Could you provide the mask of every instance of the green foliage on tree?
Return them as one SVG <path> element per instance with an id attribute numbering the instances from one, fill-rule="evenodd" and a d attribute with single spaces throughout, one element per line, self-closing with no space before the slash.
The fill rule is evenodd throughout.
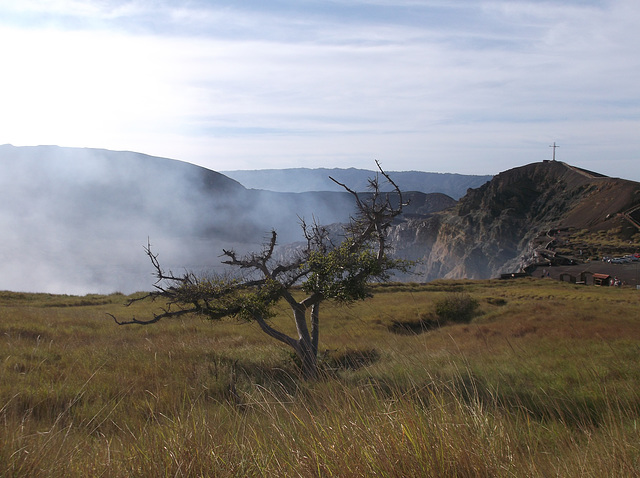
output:
<path id="1" fill-rule="evenodd" d="M 377 165 L 381 174 L 370 180 L 370 191 L 364 196 L 331 178 L 353 195 L 358 213 L 342 231 L 339 243 L 327 228 L 315 224 L 309 225 L 301 221 L 307 247 L 286 259 L 275 259 L 274 254 L 278 234 L 274 230 L 262 251 L 241 256 L 232 250 L 223 250 L 223 262 L 239 273 L 234 275 L 200 276 L 190 272 L 177 276 L 162 269 L 149 244 L 145 250 L 155 269 L 157 279 L 154 291 L 137 300 L 160 299 L 168 305 L 150 319 L 115 320 L 120 324 L 152 324 L 164 319 L 190 314 L 201 315 L 213 320 L 229 317 L 256 322 L 266 334 L 291 347 L 299 358 L 304 376 L 308 378 L 316 377 L 318 373 L 319 312 L 321 303 L 328 300 L 346 303 L 365 299 L 371 295 L 369 283 L 388 280 L 393 270 L 407 271 L 411 262 L 391 258 L 388 253 L 387 232 L 393 220 L 401 213 L 404 205 L 401 191 L 388 175 Z M 274 315 L 274 305 L 282 299 L 290 306 L 298 337 L 293 337 L 273 327 L 268 320 Z M 392 204 L 391 195 L 380 193 L 380 175 L 392 185 L 398 200 Z M 294 298 L 293 291 L 297 286 L 306 293 L 302 300 Z"/>
<path id="2" fill-rule="evenodd" d="M 389 258 L 386 254 L 380 259 L 372 248 L 357 244 L 352 240 L 346 239 L 335 248 L 325 252 L 317 250 L 311 251 L 305 265 L 309 273 L 302 285 L 304 291 L 311 294 L 321 294 L 326 299 L 331 299 L 341 302 L 347 302 L 366 299 L 370 294 L 368 285 L 371 280 L 383 281 L 389 278 L 389 271 L 396 269 L 405 269 L 402 261 Z"/>

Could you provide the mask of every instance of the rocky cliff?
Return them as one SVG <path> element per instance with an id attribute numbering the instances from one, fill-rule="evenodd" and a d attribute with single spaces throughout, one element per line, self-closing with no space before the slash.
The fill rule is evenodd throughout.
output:
<path id="1" fill-rule="evenodd" d="M 549 231 L 568 230 L 609 231 L 613 234 L 637 234 L 637 228 L 624 214 L 640 204 L 640 183 L 607 177 L 559 162 L 546 161 L 528 165 L 503 172 L 479 188 L 470 190 L 454 207 L 424 218 L 409 220 L 395 227 L 392 233 L 392 243 L 398 255 L 419 261 L 415 270 L 417 280 L 432 280 L 438 278 L 491 278 L 505 272 L 515 272 L 539 260 L 538 250 L 552 240 Z"/>

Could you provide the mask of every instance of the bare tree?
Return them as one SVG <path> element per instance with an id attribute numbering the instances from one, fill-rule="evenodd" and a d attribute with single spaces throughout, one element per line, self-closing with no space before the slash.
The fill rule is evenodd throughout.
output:
<path id="1" fill-rule="evenodd" d="M 380 173 L 369 181 L 370 191 L 366 194 L 360 194 L 332 178 L 354 197 L 357 213 L 345 227 L 339 240 L 332 238 L 327 229 L 317 224 L 301 223 L 307 245 L 287 260 L 275 260 L 274 255 L 278 235 L 274 230 L 261 251 L 241 256 L 233 250 L 223 250 L 223 262 L 239 273 L 232 275 L 204 276 L 188 272 L 179 276 L 164 271 L 149 244 L 145 250 L 155 269 L 156 278 L 155 290 L 142 297 L 131 301 L 160 299 L 167 305 L 149 319 L 114 320 L 119 324 L 152 324 L 166 318 L 173 318 L 189 314 L 198 314 L 213 320 L 232 317 L 256 322 L 266 334 L 292 348 L 301 362 L 303 377 L 312 378 L 318 375 L 318 347 L 321 303 L 327 299 L 345 303 L 362 300 L 370 296 L 370 282 L 388 280 L 393 270 L 406 270 L 411 265 L 406 261 L 391 258 L 388 253 L 387 232 L 392 222 L 407 204 L 403 202 L 401 190 L 376 161 Z M 274 305 L 283 299 L 291 309 L 297 332 L 297 339 L 273 327 L 269 320 L 274 314 Z M 399 200 L 392 203 L 390 194 L 380 192 L 380 175 L 391 184 Z M 304 291 L 304 298 L 300 300 L 294 297 L 294 290 Z"/>

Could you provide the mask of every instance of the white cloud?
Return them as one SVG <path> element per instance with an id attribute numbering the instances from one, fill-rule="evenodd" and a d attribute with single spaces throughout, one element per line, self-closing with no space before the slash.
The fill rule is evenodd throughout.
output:
<path id="1" fill-rule="evenodd" d="M 0 44 L 13 46 L 0 50 L 3 74 L 0 78 L 0 141 L 21 144 L 50 143 L 132 150 L 193 161 L 217 169 L 253 168 L 304 165 L 370 166 L 373 158 L 393 160 L 395 169 L 421 169 L 486 173 L 545 158 L 549 141 L 567 141 L 558 154 L 576 161 L 595 162 L 607 151 L 615 151 L 616 157 L 627 158 L 624 168 L 628 178 L 640 179 L 640 166 L 629 172 L 629 161 L 638 151 L 640 57 L 634 52 L 640 42 L 640 4 L 632 0 L 593 2 L 454 2 L 432 1 L 372 1 L 317 3 L 274 4 L 274 12 L 259 3 L 219 5 L 193 1 L 176 7 L 170 2 L 75 2 L 71 1 L 13 2 L 11 8 L 0 0 L 0 11 L 11 12 L 0 25 Z M 602 168 L 616 169 L 612 158 Z"/>

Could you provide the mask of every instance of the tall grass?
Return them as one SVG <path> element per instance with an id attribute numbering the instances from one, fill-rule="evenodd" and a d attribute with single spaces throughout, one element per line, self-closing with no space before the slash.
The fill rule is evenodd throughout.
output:
<path id="1" fill-rule="evenodd" d="M 0 293 L 0 476 L 452 476 L 635 476 L 640 473 L 639 300 L 636 290 L 585 288 L 546 280 L 524 281 L 437 282 L 426 285 L 381 287 L 374 299 L 348 308 L 328 308 L 323 317 L 321 343 L 326 376 L 315 383 L 301 381 L 288 351 L 269 341 L 251 324 L 229 322 L 213 324 L 197 319 L 160 323 L 153 327 L 117 327 L 105 313 L 138 315 L 149 313 L 151 305 L 137 302 L 133 309 L 122 308 L 122 295 L 79 297 Z M 393 322 L 421 321 L 434 315 L 436 301 L 462 289 L 480 303 L 480 314 L 469 324 L 449 325 L 412 334 L 394 334 Z M 284 313 L 274 321 L 287 321 Z"/>

